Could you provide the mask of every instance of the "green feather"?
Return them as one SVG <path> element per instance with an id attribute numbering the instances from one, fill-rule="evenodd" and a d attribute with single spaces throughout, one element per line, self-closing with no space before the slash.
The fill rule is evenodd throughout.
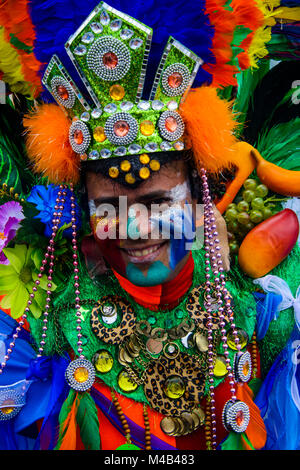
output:
<path id="1" fill-rule="evenodd" d="M 99 424 L 97 410 L 96 406 L 93 399 L 89 393 L 84 393 L 82 396 L 77 413 L 77 423 L 80 429 L 80 436 L 86 450 L 101 450 L 101 444 L 99 430 Z"/>
<path id="2" fill-rule="evenodd" d="M 63 431 L 65 424 L 66 420 L 67 420 L 74 401 L 76 397 L 76 392 L 72 389 L 70 389 L 69 393 L 61 408 L 59 415 L 59 432 L 58 441 L 56 445 L 55 450 L 59 450 L 64 436 L 65 435 L 65 431 Z"/>
<path id="3" fill-rule="evenodd" d="M 222 444 L 220 446 L 222 451 L 223 450 L 244 450 L 244 448 L 242 444 L 241 434 L 233 432 L 230 432 L 228 436 Z"/>
<path id="4" fill-rule="evenodd" d="M 285 169 L 300 171 L 300 118 L 296 118 L 291 121 L 285 123 L 281 123 L 262 133 L 258 138 L 256 145 L 257 149 L 266 160 Z"/>

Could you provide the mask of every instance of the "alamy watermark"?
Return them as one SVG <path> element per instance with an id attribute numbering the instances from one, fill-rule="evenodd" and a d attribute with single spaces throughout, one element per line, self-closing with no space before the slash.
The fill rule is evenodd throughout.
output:
<path id="1" fill-rule="evenodd" d="M 120 196 L 118 206 L 106 203 L 101 204 L 96 207 L 90 203 L 91 214 L 94 218 L 96 226 L 95 229 L 97 238 L 101 240 L 110 239 L 117 239 L 124 240 L 129 238 L 133 240 L 141 239 L 145 240 L 149 239 L 154 240 L 184 240 L 186 249 L 200 249 L 203 245 L 204 235 L 203 218 L 204 208 L 203 204 L 194 204 L 185 203 L 182 205 L 178 203 L 170 205 L 168 203 L 158 204 L 152 204 L 148 206 L 138 203 L 127 206 L 127 196 Z"/>

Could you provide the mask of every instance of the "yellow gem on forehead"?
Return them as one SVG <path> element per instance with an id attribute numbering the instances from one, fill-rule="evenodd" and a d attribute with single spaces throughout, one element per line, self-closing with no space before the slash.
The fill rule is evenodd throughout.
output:
<path id="1" fill-rule="evenodd" d="M 106 373 L 110 371 L 112 369 L 114 360 L 112 356 L 108 351 L 104 350 L 103 350 L 98 353 L 97 353 L 94 364 L 97 371 L 101 373 Z"/>
<path id="2" fill-rule="evenodd" d="M 131 167 L 131 163 L 127 160 L 125 160 L 121 162 L 120 166 L 121 170 L 125 172 L 129 171 Z"/>
<path id="3" fill-rule="evenodd" d="M 104 128 L 100 126 L 99 126 L 95 128 L 93 132 L 94 140 L 95 138 L 96 142 L 102 142 L 106 140 L 106 136 L 104 132 Z"/>
<path id="4" fill-rule="evenodd" d="M 154 159 L 150 161 L 149 165 L 152 171 L 158 171 L 160 169 L 160 165 L 159 161 L 158 161 Z"/>
<path id="5" fill-rule="evenodd" d="M 74 377 L 77 382 L 81 383 L 85 382 L 88 378 L 89 376 L 89 372 L 87 368 L 85 367 L 78 367 L 74 372 Z"/>
<path id="6" fill-rule="evenodd" d="M 111 86 L 109 93 L 111 98 L 118 101 L 124 98 L 125 92 L 124 88 L 121 85 L 115 84 Z"/>
<path id="7" fill-rule="evenodd" d="M 152 121 L 146 120 L 141 122 L 140 127 L 141 133 L 145 136 L 150 136 L 154 133 L 155 127 Z"/>
<path id="8" fill-rule="evenodd" d="M 144 154 L 140 155 L 139 159 L 142 164 L 148 164 L 150 160 L 150 158 L 148 154 Z"/>
<path id="9" fill-rule="evenodd" d="M 130 173 L 127 173 L 125 176 L 125 181 L 129 184 L 134 184 L 136 180 L 135 180 L 134 176 Z"/>
<path id="10" fill-rule="evenodd" d="M 122 390 L 126 392 L 130 392 L 134 391 L 137 387 L 137 385 L 130 377 L 126 371 L 121 371 L 118 377 L 118 384 L 121 390 Z"/>
<path id="11" fill-rule="evenodd" d="M 149 168 L 145 167 L 142 167 L 139 172 L 139 174 L 142 179 L 146 179 L 149 178 L 150 174 L 150 172 Z"/>
<path id="12" fill-rule="evenodd" d="M 109 170 L 109 176 L 112 178 L 117 178 L 119 174 L 119 169 L 116 167 L 110 167 Z"/>

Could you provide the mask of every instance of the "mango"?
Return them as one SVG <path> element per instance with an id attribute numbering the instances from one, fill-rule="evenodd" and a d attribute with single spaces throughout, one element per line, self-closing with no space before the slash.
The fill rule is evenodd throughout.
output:
<path id="1" fill-rule="evenodd" d="M 293 210 L 285 209 L 262 222 L 251 230 L 244 239 L 240 247 L 238 255 L 238 262 L 243 272 L 254 279 L 259 278 L 267 274 L 284 260 L 289 254 L 295 245 L 299 235 L 299 224 L 297 216 Z"/>

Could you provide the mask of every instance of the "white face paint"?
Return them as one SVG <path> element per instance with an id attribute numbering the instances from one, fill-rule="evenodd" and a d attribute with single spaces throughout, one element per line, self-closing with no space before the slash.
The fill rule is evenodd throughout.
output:
<path id="1" fill-rule="evenodd" d="M 170 190 L 169 194 L 173 202 L 176 203 L 184 201 L 186 201 L 188 196 L 190 195 L 190 189 L 189 185 L 187 181 L 183 182 L 185 183 L 179 184 L 177 185 Z"/>
<path id="2" fill-rule="evenodd" d="M 90 215 L 95 215 L 96 213 L 96 206 L 94 200 L 89 200 L 88 203 Z"/>

